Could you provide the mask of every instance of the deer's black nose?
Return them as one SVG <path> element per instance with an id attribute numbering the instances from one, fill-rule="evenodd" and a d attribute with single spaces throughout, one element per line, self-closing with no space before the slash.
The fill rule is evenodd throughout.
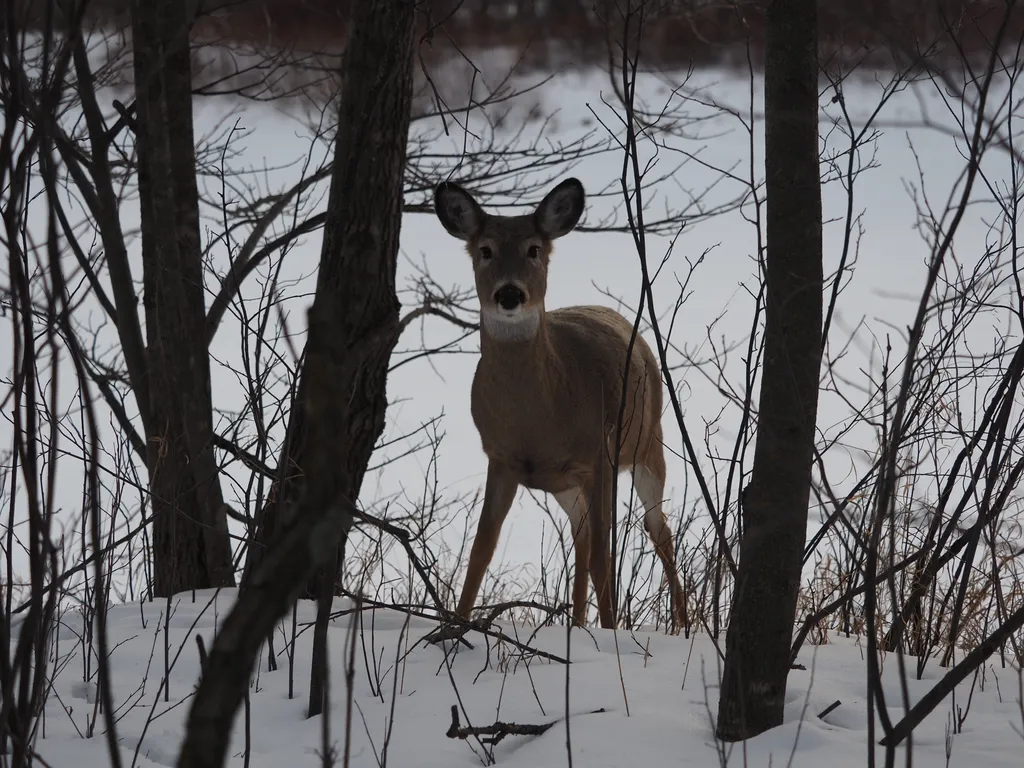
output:
<path id="1" fill-rule="evenodd" d="M 525 293 L 515 285 L 507 284 L 497 290 L 494 295 L 495 302 L 506 310 L 513 310 L 526 301 Z"/>

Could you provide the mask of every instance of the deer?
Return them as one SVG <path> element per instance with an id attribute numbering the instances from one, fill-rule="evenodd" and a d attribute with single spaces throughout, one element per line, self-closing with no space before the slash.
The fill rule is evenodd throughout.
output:
<path id="1" fill-rule="evenodd" d="M 644 525 L 667 577 L 674 631 L 686 625 L 685 600 L 676 569 L 673 533 L 662 508 L 666 473 L 661 420 L 663 396 L 659 364 L 650 347 L 622 314 L 604 306 L 577 306 L 546 310 L 545 299 L 553 242 L 574 230 L 585 209 L 585 189 L 579 180 L 569 177 L 550 190 L 531 214 L 507 216 L 486 213 L 469 191 L 449 180 L 435 188 L 434 212 L 447 233 L 463 242 L 471 258 L 480 310 L 480 356 L 472 383 L 470 411 L 488 463 L 481 512 L 456 613 L 468 622 L 506 518 L 521 486 L 552 495 L 569 519 L 575 558 L 571 616 L 576 625 L 586 626 L 589 580 L 592 574 L 601 628 L 615 628 L 614 575 L 611 565 L 612 489 L 618 472 L 631 471 L 634 487 L 644 511 Z"/>

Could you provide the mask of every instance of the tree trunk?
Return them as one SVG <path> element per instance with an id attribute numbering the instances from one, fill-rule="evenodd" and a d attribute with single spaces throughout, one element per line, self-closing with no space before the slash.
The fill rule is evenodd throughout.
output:
<path id="1" fill-rule="evenodd" d="M 387 369 L 400 327 L 395 281 L 412 91 L 412 48 L 416 0 L 360 0 L 355 5 L 342 65 L 339 123 L 317 290 L 311 313 L 305 363 L 289 429 L 294 450 L 289 460 L 300 472 L 289 474 L 281 501 L 301 487 L 301 503 L 292 505 L 290 515 L 280 515 L 287 505 L 270 503 L 264 509 L 274 526 L 270 549 L 250 562 L 246 586 L 216 638 L 191 709 L 178 768 L 223 766 L 234 718 L 262 643 L 316 572 L 330 585 L 336 572 L 339 551 L 356 513 L 354 504 L 368 461 L 385 422 Z M 310 690 L 311 716 L 324 706 L 324 681 L 314 668 Z M 322 589 L 321 616 L 329 609 L 332 590 Z M 313 654 L 325 659 L 325 642 Z"/>
<path id="2" fill-rule="evenodd" d="M 718 737 L 728 741 L 748 738 L 782 723 L 807 520 L 820 370 L 822 307 L 821 199 L 818 154 L 817 42 L 816 0 L 772 0 L 767 10 L 765 83 L 765 158 L 767 191 L 766 324 L 756 449 L 751 480 L 743 495 L 744 533 L 740 548 L 739 568 L 728 632 L 717 728 Z"/>
<path id="3" fill-rule="evenodd" d="M 185 0 L 133 0 L 132 23 L 137 109 L 137 134 L 149 396 L 148 409 L 147 452 L 153 520 L 154 594 L 163 597 L 183 590 L 234 585 L 232 554 L 212 441 L 212 406 L 209 359 L 205 342 L 205 308 L 193 130 L 189 24 Z"/>
<path id="4" fill-rule="evenodd" d="M 416 4 L 414 0 L 362 0 L 354 5 L 349 37 L 343 57 L 340 116 L 315 303 L 333 311 L 335 341 L 342 357 L 337 359 L 340 392 L 351 393 L 345 423 L 336 427 L 346 438 L 336 476 L 337 492 L 355 503 L 376 441 L 384 429 L 386 404 L 385 383 L 390 356 L 398 337 L 399 304 L 395 286 L 402 194 L 412 95 L 412 45 Z M 286 516 L 301 494 L 302 468 L 307 464 L 309 447 L 306 411 L 294 406 L 281 460 L 282 474 L 263 509 L 243 584 L 247 584 L 268 549 L 287 524 Z M 324 584 L 338 581 L 313 574 L 304 596 L 318 598 Z M 301 371 L 295 403 L 305 401 L 306 370 Z M 343 562 L 344 536 L 339 544 L 338 566 Z"/>

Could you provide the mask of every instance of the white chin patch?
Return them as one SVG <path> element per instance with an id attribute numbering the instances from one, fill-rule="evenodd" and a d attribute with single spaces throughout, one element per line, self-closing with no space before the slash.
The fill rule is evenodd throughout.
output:
<path id="1" fill-rule="evenodd" d="M 489 308 L 481 310 L 481 320 L 483 329 L 486 334 L 496 341 L 503 342 L 526 341 L 534 336 L 540 323 L 540 310 L 535 308 L 527 308 L 519 307 L 513 310 L 507 310 L 500 308 Z"/>

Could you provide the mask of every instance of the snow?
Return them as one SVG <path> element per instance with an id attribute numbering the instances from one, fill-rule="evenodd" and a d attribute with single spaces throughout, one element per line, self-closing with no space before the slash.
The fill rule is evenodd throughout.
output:
<path id="1" fill-rule="evenodd" d="M 805 646 L 789 679 L 784 724 L 744 743 L 726 746 L 714 740 L 712 723 L 717 711 L 719 664 L 714 646 L 704 633 L 688 639 L 656 632 L 549 627 L 537 630 L 499 621 L 494 628 L 526 645 L 572 661 L 567 665 L 523 653 L 508 643 L 470 632 L 471 648 L 425 644 L 421 639 L 437 624 L 393 609 L 367 609 L 337 617 L 330 626 L 331 743 L 342 765 L 350 715 L 349 765 L 445 767 L 495 763 L 509 768 L 567 765 L 569 749 L 574 764 L 597 768 L 642 765 L 720 766 L 720 749 L 729 765 L 851 768 L 866 765 L 865 669 L 861 641 L 833 635 L 825 645 Z M 174 766 L 199 666 L 194 634 L 201 634 L 208 648 L 233 599 L 232 591 L 176 595 L 166 635 L 164 629 L 165 601 L 113 607 L 109 616 L 110 656 L 118 721 L 116 727 L 125 766 Z M 265 653 L 250 682 L 251 724 L 249 765 L 253 768 L 288 765 L 319 765 L 322 719 L 305 717 L 314 605 L 303 601 L 298 604 L 293 696 L 288 696 L 291 616 L 286 617 L 275 636 L 279 668 L 271 673 Z M 95 657 L 84 681 L 81 613 L 69 613 L 62 618 L 54 681 L 37 752 L 50 765 L 95 768 L 109 764 L 101 717 L 91 739 L 83 737 L 96 713 Z M 957 691 L 955 703 L 967 712 L 961 732 L 952 736 L 951 766 L 1020 766 L 1022 715 L 1018 674 L 992 657 L 975 683 L 970 677 Z M 460 725 L 557 723 L 541 735 L 509 735 L 493 746 L 446 737 L 453 705 L 458 706 Z M 913 734 L 913 760 L 917 766 L 945 765 L 947 720 L 952 706 L 940 706 Z M 903 710 L 896 656 L 884 658 L 883 677 L 890 715 L 897 720 Z M 243 766 L 246 726 L 241 709 L 235 721 L 228 765 Z M 944 673 L 933 661 L 922 680 L 907 680 L 911 704 Z M 160 689 L 165 639 L 172 659 L 168 702 Z M 355 659 L 351 697 L 345 685 L 354 627 Z M 338 600 L 336 614 L 353 608 L 350 602 Z M 838 699 L 840 705 L 821 719 L 817 715 Z M 899 748 L 896 764 L 903 764 L 906 748 Z"/>

